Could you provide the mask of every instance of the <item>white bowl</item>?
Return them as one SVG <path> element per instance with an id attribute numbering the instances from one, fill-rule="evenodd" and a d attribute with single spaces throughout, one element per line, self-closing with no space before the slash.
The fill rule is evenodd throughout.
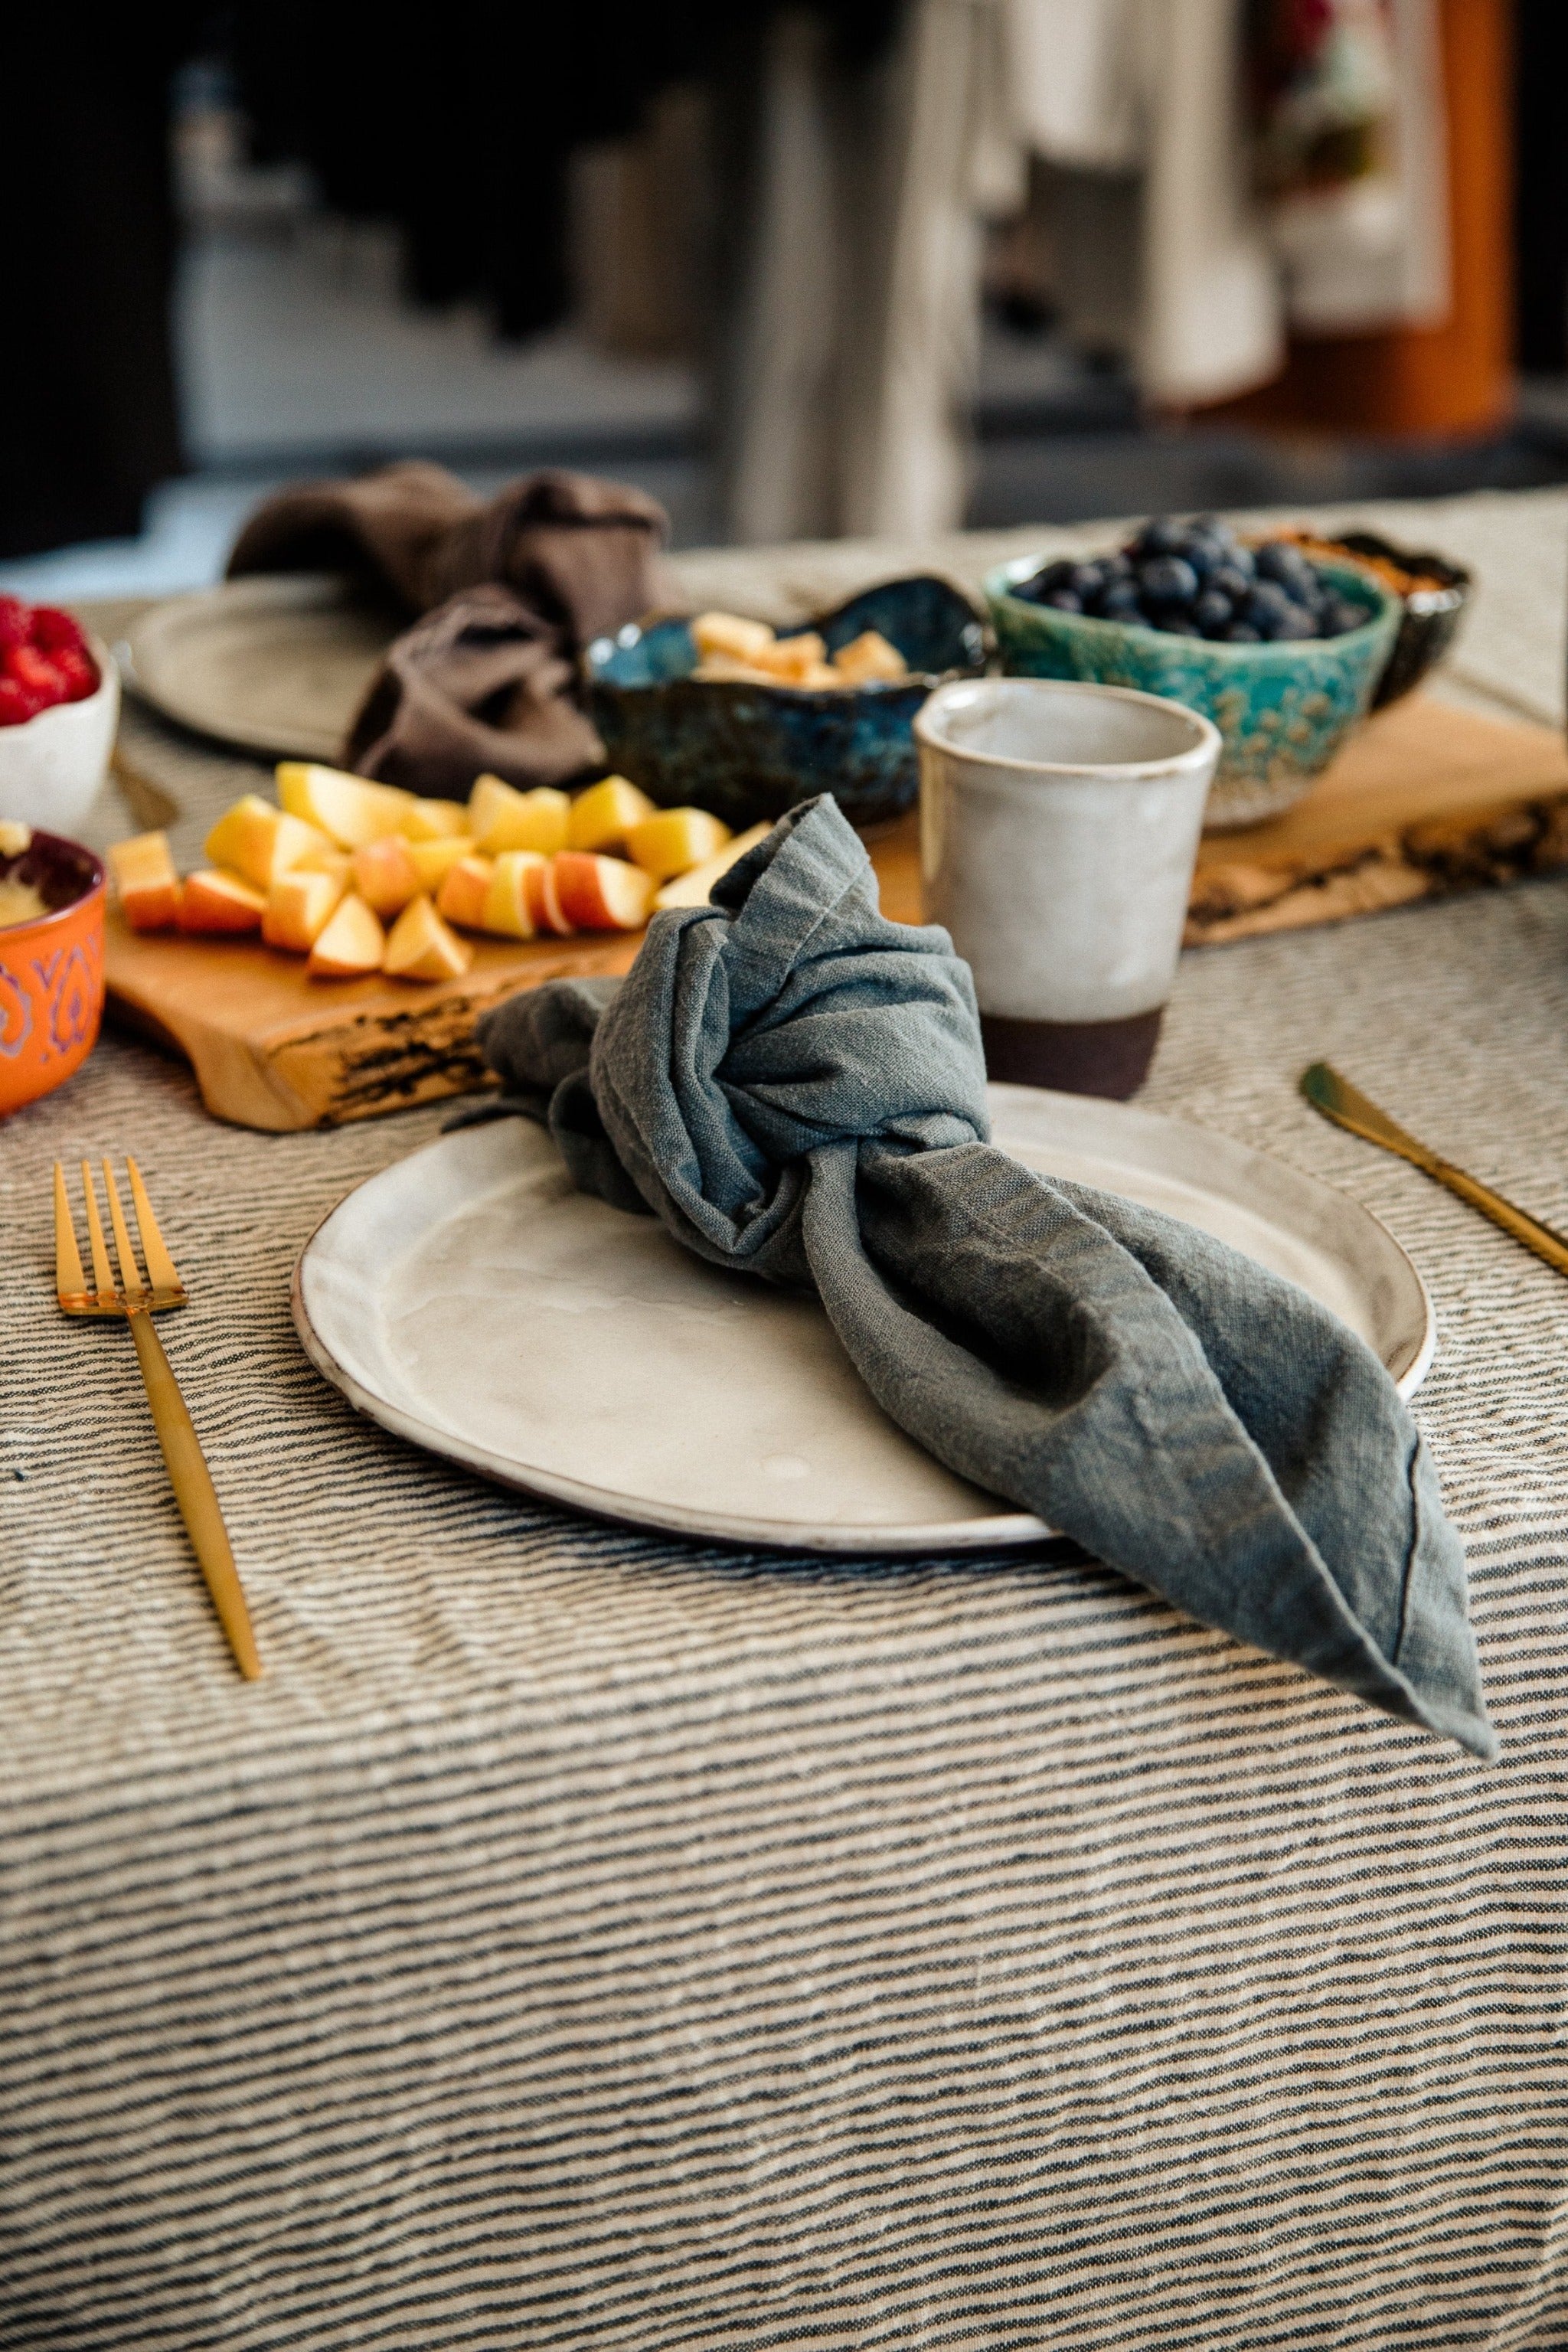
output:
<path id="1" fill-rule="evenodd" d="M 53 706 L 21 724 L 0 726 L 0 820 L 16 820 L 60 835 L 74 836 L 102 784 L 114 740 L 120 704 L 120 675 L 106 646 L 87 635 L 86 645 L 100 671 L 100 686 L 89 698 Z"/>

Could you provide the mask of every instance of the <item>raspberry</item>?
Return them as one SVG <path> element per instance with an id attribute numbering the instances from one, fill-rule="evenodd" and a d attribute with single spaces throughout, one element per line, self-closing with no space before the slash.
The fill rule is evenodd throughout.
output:
<path id="1" fill-rule="evenodd" d="M 59 608 L 39 606 L 33 609 L 28 634 L 32 644 L 47 653 L 67 649 L 76 652 L 83 651 L 82 633 L 73 616 Z"/>
<path id="2" fill-rule="evenodd" d="M 7 648 L 5 663 L 5 674 L 23 687 L 39 708 L 64 699 L 65 687 L 56 665 L 45 655 L 30 645 L 20 645 Z"/>
<path id="3" fill-rule="evenodd" d="M 96 691 L 100 683 L 96 665 L 85 651 L 68 646 L 63 646 L 50 654 L 52 662 L 63 683 L 66 701 L 75 701 L 87 698 Z"/>
<path id="4" fill-rule="evenodd" d="M 10 595 L 0 595 L 0 655 L 11 646 L 26 642 L 30 617 L 29 609 L 19 600 Z"/>
<path id="5" fill-rule="evenodd" d="M 34 716 L 39 706 L 34 697 L 17 681 L 9 676 L 0 675 L 0 727 L 21 724 Z"/>

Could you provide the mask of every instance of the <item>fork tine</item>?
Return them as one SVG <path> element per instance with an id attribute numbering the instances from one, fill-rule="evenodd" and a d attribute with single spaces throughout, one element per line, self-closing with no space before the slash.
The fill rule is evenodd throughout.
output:
<path id="1" fill-rule="evenodd" d="M 132 1247 L 111 1162 L 105 1159 L 102 1167 L 113 1232 L 116 1255 L 121 1270 L 121 1286 L 128 1306 L 140 1300 L 145 1292 L 142 1271 Z"/>
<path id="2" fill-rule="evenodd" d="M 57 1267 L 57 1292 L 62 1302 L 68 1297 L 80 1299 L 86 1297 L 86 1286 L 61 1163 L 57 1160 L 54 1166 L 54 1198 Z"/>
<path id="3" fill-rule="evenodd" d="M 80 1164 L 90 1248 L 93 1262 L 95 1288 L 101 1298 L 112 1299 L 116 1289 L 100 1216 L 90 1163 L 84 1159 Z"/>
<path id="4" fill-rule="evenodd" d="M 127 1155 L 127 1167 L 143 1260 L 150 1283 L 155 1290 L 181 1288 L 179 1275 L 161 1234 L 136 1160 Z"/>

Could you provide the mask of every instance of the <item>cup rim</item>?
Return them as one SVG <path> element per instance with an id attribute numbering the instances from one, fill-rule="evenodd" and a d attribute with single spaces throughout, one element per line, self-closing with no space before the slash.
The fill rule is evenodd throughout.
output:
<path id="1" fill-rule="evenodd" d="M 34 939 L 52 926 L 78 915 L 96 898 L 107 901 L 108 876 L 106 863 L 100 853 L 69 836 L 53 834 L 46 828 L 31 828 L 34 842 L 40 840 L 83 853 L 90 859 L 95 877 L 76 897 L 39 916 L 0 928 L 0 944 Z"/>
<path id="2" fill-rule="evenodd" d="M 1082 680 L 998 677 L 947 680 L 931 693 L 913 720 L 913 731 L 921 742 L 947 755 L 1000 771 L 1054 778 L 1117 781 L 1148 781 L 1182 778 L 1208 763 L 1216 763 L 1224 744 L 1219 730 L 1205 715 L 1184 703 L 1141 689 Z M 1179 713 L 1197 732 L 1189 749 L 1158 759 L 1142 761 L 1048 761 L 994 752 L 959 744 L 931 723 L 956 696 L 994 687 L 1037 694 L 1086 697 L 1146 705 L 1163 713 Z"/>

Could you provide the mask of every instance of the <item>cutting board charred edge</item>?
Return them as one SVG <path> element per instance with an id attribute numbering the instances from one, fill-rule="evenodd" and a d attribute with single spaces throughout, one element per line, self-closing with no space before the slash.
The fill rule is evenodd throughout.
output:
<path id="1" fill-rule="evenodd" d="M 460 982 L 418 985 L 375 978 L 350 983 L 310 982 L 303 962 L 253 943 L 132 935 L 110 909 L 106 941 L 106 979 L 115 1017 L 183 1054 L 193 1065 L 206 1108 L 234 1123 L 277 1131 L 346 1122 L 473 1089 L 486 1082 L 472 1033 L 476 1014 L 504 996 L 554 977 L 625 971 L 639 939 L 616 935 L 518 944 L 476 940 L 474 967 Z M 1373 913 L 1426 898 L 1568 868 L 1568 751 L 1551 730 L 1490 719 L 1417 696 L 1373 719 L 1301 803 L 1267 824 L 1206 838 L 1201 847 L 1186 936 L 1188 945 L 1219 943 Z M 889 917 L 921 919 L 918 830 L 910 818 L 869 845 Z"/>

